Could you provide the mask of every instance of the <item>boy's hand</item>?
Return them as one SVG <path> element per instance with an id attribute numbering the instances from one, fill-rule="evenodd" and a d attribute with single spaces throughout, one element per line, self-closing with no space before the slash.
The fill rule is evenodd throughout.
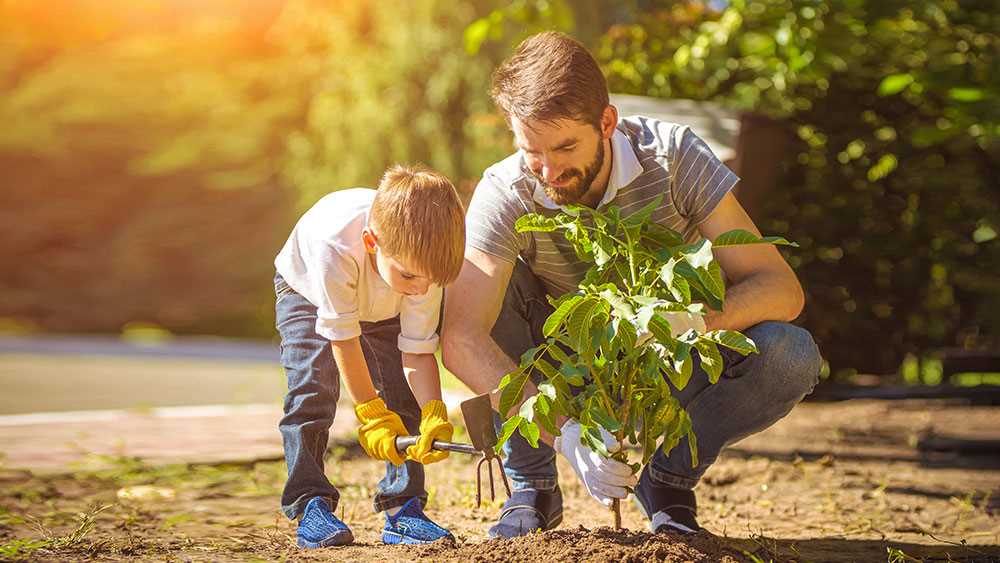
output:
<path id="1" fill-rule="evenodd" d="M 359 430 L 359 441 L 366 453 L 374 459 L 388 461 L 397 466 L 403 465 L 405 458 L 395 447 L 395 439 L 399 436 L 407 436 L 408 432 L 399 416 L 388 409 L 381 398 L 377 398 L 355 406 L 356 417 L 363 423 Z"/>
<path id="2" fill-rule="evenodd" d="M 432 445 L 434 440 L 451 441 L 453 434 L 453 427 L 447 418 L 447 410 L 445 404 L 439 400 L 432 400 L 425 404 L 422 410 L 420 429 L 420 436 L 416 444 L 407 448 L 407 454 L 409 458 L 425 465 L 448 458 L 449 452 L 445 451 L 433 450 Z"/>

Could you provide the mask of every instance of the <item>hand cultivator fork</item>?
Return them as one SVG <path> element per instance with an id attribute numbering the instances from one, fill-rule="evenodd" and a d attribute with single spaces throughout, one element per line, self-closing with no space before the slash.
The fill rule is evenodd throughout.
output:
<path id="1" fill-rule="evenodd" d="M 506 477 L 502 460 L 495 452 L 494 448 L 498 440 L 493 421 L 493 414 L 488 395 L 481 395 L 462 402 L 460 406 L 472 444 L 448 442 L 437 440 L 433 442 L 433 449 L 482 456 L 476 467 L 477 477 L 477 506 L 481 506 L 482 498 L 482 465 L 487 464 L 490 483 L 490 499 L 495 502 L 495 491 L 493 461 L 496 461 L 508 499 L 512 493 Z M 410 446 L 416 443 L 419 436 L 398 437 L 395 442 L 397 450 L 404 452 Z"/>

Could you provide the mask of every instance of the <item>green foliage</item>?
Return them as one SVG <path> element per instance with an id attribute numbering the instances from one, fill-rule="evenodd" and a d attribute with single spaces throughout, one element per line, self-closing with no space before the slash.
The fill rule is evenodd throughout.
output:
<path id="1" fill-rule="evenodd" d="M 615 206 L 605 212 L 574 206 L 551 218 L 532 213 L 518 219 L 517 231 L 562 232 L 581 257 L 595 258 L 577 291 L 553 300 L 554 310 L 542 328 L 547 341 L 523 354 L 518 369 L 502 378 L 499 409 L 506 418 L 497 449 L 517 431 L 535 447 L 541 427 L 558 436 L 557 416 L 567 416 L 581 423 L 583 442 L 602 455 L 610 456 L 600 436 L 600 427 L 613 434 L 622 446 L 628 441 L 642 449 L 642 464 L 647 463 L 659 446 L 666 454 L 687 435 L 693 461 L 697 465 L 696 440 L 688 414 L 674 398 L 668 380 L 680 391 L 691 378 L 696 355 L 714 384 L 720 377 L 723 365 L 719 345 L 746 354 L 758 352 L 753 342 L 737 331 L 717 330 L 700 333 L 693 329 L 675 336 L 671 330 L 669 313 L 705 314 L 703 302 L 723 304 L 724 286 L 719 267 L 712 254 L 713 243 L 706 240 L 696 244 L 685 244 L 679 234 L 648 220 L 661 198 L 624 219 Z M 728 231 L 717 238 L 725 246 L 766 243 L 791 245 L 778 237 L 759 238 L 746 231 Z M 532 371 L 543 377 L 537 393 L 521 403 L 525 384 Z M 511 416 L 511 408 L 520 402 L 522 407 Z M 624 451 L 614 456 L 626 460 Z"/>
<path id="2" fill-rule="evenodd" d="M 0 324 L 63 332 L 118 332 L 131 321 L 147 322 L 175 333 L 269 336 L 273 334 L 273 260 L 299 213 L 329 191 L 374 183 L 393 162 L 421 162 L 446 172 L 460 188 L 510 149 L 503 121 L 491 113 L 486 90 L 491 62 L 469 57 L 460 46 L 466 25 L 489 8 L 471 0 L 444 4 L 435 1 L 330 3 L 311 0 L 265 1 L 250 10 L 232 0 L 178 7 L 145 2 L 81 0 L 69 8 L 76 19 L 69 24 L 23 1 L 0 5 L 0 32 L 5 39 L 0 61 L 0 169 L 4 170 L 0 199 L 0 260 L 4 265 Z"/>
<path id="3" fill-rule="evenodd" d="M 929 348 L 943 346 L 986 347 L 1000 345 L 1000 245 L 996 234 L 1000 226 L 1000 96 L 1000 13 L 995 2 L 915 2 L 871 0 L 740 0 L 714 12 L 701 1 L 639 6 L 607 31 L 595 50 L 607 72 L 611 91 L 664 97 L 720 100 L 735 108 L 766 114 L 784 121 L 793 141 L 782 178 L 754 213 L 761 230 L 788 234 L 803 245 L 790 259 L 808 293 L 805 322 L 836 371 L 860 370 L 883 373 L 895 371 L 906 353 L 923 355 Z"/>

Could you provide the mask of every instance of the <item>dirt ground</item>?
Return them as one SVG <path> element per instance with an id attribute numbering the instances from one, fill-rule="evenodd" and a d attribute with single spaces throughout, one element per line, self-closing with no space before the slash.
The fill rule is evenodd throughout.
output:
<path id="1" fill-rule="evenodd" d="M 568 466 L 559 461 L 566 506 L 564 523 L 555 531 L 509 541 L 486 541 L 486 531 L 502 501 L 476 508 L 474 462 L 457 454 L 428 470 L 429 514 L 454 533 L 458 541 L 418 547 L 384 546 L 378 542 L 383 518 L 371 512 L 370 497 L 383 469 L 350 441 L 337 442 L 330 450 L 327 473 L 343 494 L 338 513 L 351 526 L 358 541 L 350 547 L 303 551 L 294 546 L 294 526 L 276 510 L 285 470 L 280 459 L 228 465 L 148 465 L 138 458 L 102 458 L 105 468 L 42 476 L 0 466 L 0 560 L 62 561 L 69 560 L 274 561 L 387 561 L 787 561 L 1000 561 L 1000 451 L 977 457 L 921 456 L 913 446 L 924 432 L 967 437 L 999 437 L 1000 414 L 996 408 L 940 405 L 929 402 L 863 402 L 802 405 L 778 425 L 731 448 L 711 469 L 698 488 L 701 521 L 707 531 L 695 536 L 652 535 L 632 501 L 623 503 L 625 532 L 612 531 L 610 513 L 587 497 Z"/>

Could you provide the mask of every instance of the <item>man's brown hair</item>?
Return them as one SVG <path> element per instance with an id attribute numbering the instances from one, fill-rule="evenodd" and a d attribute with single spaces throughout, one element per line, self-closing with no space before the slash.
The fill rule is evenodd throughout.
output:
<path id="1" fill-rule="evenodd" d="M 407 166 L 395 165 L 387 170 L 380 181 L 370 212 L 369 222 L 376 233 L 379 245 L 387 255 L 407 263 L 410 267 L 418 268 L 435 283 L 441 286 L 447 285 L 456 279 L 462 267 L 465 247 L 465 230 L 464 209 L 454 186 L 445 176 L 422 166 Z"/>
<path id="2" fill-rule="evenodd" d="M 583 45 L 576 40 L 562 33 L 549 31 L 537 34 L 524 40 L 510 58 L 503 62 L 493 75 L 491 96 L 508 120 L 515 117 L 522 121 L 550 121 L 562 118 L 569 118 L 589 123 L 599 128 L 603 111 L 609 104 L 607 82 L 596 61 Z"/>

